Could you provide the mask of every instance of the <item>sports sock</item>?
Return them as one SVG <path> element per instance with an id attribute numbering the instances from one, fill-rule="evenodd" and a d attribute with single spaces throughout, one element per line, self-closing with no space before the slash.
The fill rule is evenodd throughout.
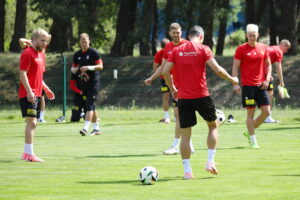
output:
<path id="1" fill-rule="evenodd" d="M 164 119 L 169 119 L 170 117 L 169 116 L 169 112 L 168 111 L 164 111 Z"/>
<path id="2" fill-rule="evenodd" d="M 24 144 L 24 152 L 30 155 L 33 155 L 33 144 Z"/>
<path id="3" fill-rule="evenodd" d="M 39 119 L 44 119 L 44 115 L 45 111 L 40 111 L 40 115 Z"/>
<path id="4" fill-rule="evenodd" d="M 250 138 L 251 144 L 253 144 L 257 143 L 256 136 L 255 135 L 251 135 Z"/>
<path id="5" fill-rule="evenodd" d="M 96 130 L 100 130 L 99 126 L 99 122 L 98 121 L 96 122 L 91 123 L 93 124 L 93 129 Z"/>
<path id="6" fill-rule="evenodd" d="M 85 121 L 84 124 L 84 128 L 82 129 L 88 130 L 91 123 L 90 121 Z"/>
<path id="7" fill-rule="evenodd" d="M 192 144 L 192 140 L 190 140 L 190 144 L 191 150 L 194 149 L 193 142 Z"/>
<path id="8" fill-rule="evenodd" d="M 216 154 L 216 149 L 208 149 L 208 162 L 214 162 L 215 152 Z"/>
<path id="9" fill-rule="evenodd" d="M 183 167 L 184 167 L 184 171 L 185 173 L 188 172 L 192 172 L 192 170 L 190 164 L 190 159 L 182 159 Z"/>
<path id="10" fill-rule="evenodd" d="M 174 147 L 178 148 L 179 140 L 181 139 L 177 138 L 174 138 L 174 141 L 172 147 Z"/>

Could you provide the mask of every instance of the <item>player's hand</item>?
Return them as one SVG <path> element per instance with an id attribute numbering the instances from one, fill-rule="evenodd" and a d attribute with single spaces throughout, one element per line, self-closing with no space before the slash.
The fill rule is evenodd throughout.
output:
<path id="1" fill-rule="evenodd" d="M 270 81 L 273 81 L 273 76 L 270 76 Z"/>
<path id="2" fill-rule="evenodd" d="M 151 78 L 147 78 L 144 82 L 146 86 L 150 86 L 152 83 L 152 82 Z"/>
<path id="3" fill-rule="evenodd" d="M 239 81 L 238 77 L 232 77 L 232 84 L 234 85 L 238 85 Z"/>
<path id="4" fill-rule="evenodd" d="M 77 73 L 78 69 L 78 67 L 71 67 L 71 72 L 75 74 Z"/>
<path id="5" fill-rule="evenodd" d="M 88 71 L 88 66 L 82 66 L 80 69 L 81 72 L 85 72 Z"/>
<path id="6" fill-rule="evenodd" d="M 172 95 L 174 100 L 178 100 L 178 92 L 176 88 L 174 87 L 169 89 L 171 90 L 170 91 Z"/>
<path id="7" fill-rule="evenodd" d="M 268 81 L 264 81 L 262 84 L 260 89 L 262 90 L 266 90 L 269 86 L 269 82 Z"/>
<path id="8" fill-rule="evenodd" d="M 237 83 L 236 86 L 235 84 L 233 89 L 235 93 L 240 94 L 240 87 Z"/>
<path id="9" fill-rule="evenodd" d="M 48 99 L 50 100 L 54 100 L 55 98 L 55 96 L 53 92 L 49 89 L 50 90 L 45 91 L 45 93 Z"/>
<path id="10" fill-rule="evenodd" d="M 36 98 L 35 94 L 31 91 L 32 92 L 27 93 L 27 100 L 32 103 L 35 103 Z"/>
<path id="11" fill-rule="evenodd" d="M 284 88 L 285 86 L 284 82 L 280 82 L 279 85 Z"/>

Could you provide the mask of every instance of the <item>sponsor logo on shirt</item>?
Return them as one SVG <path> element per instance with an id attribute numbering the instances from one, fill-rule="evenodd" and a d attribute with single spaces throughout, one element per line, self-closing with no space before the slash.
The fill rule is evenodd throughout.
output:
<path id="1" fill-rule="evenodd" d="M 179 56 L 195 56 L 199 55 L 199 52 L 179 52 Z"/>

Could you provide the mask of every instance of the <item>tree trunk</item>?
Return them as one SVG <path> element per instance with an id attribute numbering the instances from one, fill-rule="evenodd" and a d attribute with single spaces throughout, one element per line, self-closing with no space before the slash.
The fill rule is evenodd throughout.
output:
<path id="1" fill-rule="evenodd" d="M 297 53 L 297 47 L 298 45 L 297 40 L 298 36 L 297 35 L 299 21 L 299 17 L 300 11 L 299 13 L 300 0 L 290 0 L 288 4 L 285 0 L 280 0 L 280 8 L 281 12 L 280 21 L 278 28 L 278 30 L 279 40 L 286 39 L 290 41 L 292 46 L 291 47 L 288 52 L 289 55 L 296 55 Z"/>
<path id="2" fill-rule="evenodd" d="M 173 0 L 167 0 L 166 5 L 164 10 L 165 16 L 165 28 L 166 26 L 165 31 L 166 29 L 165 36 L 170 39 L 171 39 L 169 35 L 169 28 L 170 24 L 174 22 L 174 13 L 173 15 L 174 5 L 175 1 Z"/>
<path id="3" fill-rule="evenodd" d="M 208 46 L 212 49 L 213 47 L 213 27 L 214 15 L 214 11 L 215 1 L 213 0 L 209 0 L 201 2 L 199 9 L 200 10 L 200 14 L 199 23 L 202 27 L 204 29 L 205 35 L 203 44 L 207 45 Z"/>
<path id="4" fill-rule="evenodd" d="M 275 11 L 274 0 L 269 0 L 269 4 L 270 12 L 269 11 L 270 17 L 269 27 L 270 33 L 269 32 L 270 37 L 270 45 L 277 45 L 277 32 L 278 18 Z"/>
<path id="5" fill-rule="evenodd" d="M 191 27 L 195 24 L 195 19 L 194 21 L 195 16 L 193 14 L 194 9 L 196 4 L 195 5 L 195 0 L 187 0 L 187 11 L 186 15 L 187 17 L 186 22 L 187 20 L 187 25 L 186 38 L 188 38 L 189 31 Z"/>
<path id="6" fill-rule="evenodd" d="M 261 21 L 261 19 L 263 15 L 264 14 L 268 4 L 269 0 L 260 0 L 258 5 L 254 6 L 258 9 L 255 10 L 256 15 L 255 13 L 254 22 L 255 24 L 259 25 Z"/>
<path id="7" fill-rule="evenodd" d="M 226 37 L 226 32 L 228 16 L 228 12 L 230 4 L 229 0 L 222 0 L 220 7 L 220 9 L 224 11 L 222 15 L 221 17 L 220 15 L 220 22 L 218 38 L 216 50 L 216 54 L 218 55 L 222 55 L 223 53 L 225 37 Z"/>
<path id="8" fill-rule="evenodd" d="M 158 19 L 157 4 L 157 0 L 154 0 L 153 15 L 153 19 L 152 32 L 151 45 L 152 53 L 153 57 L 155 55 L 157 51 L 156 47 L 158 38 Z"/>
<path id="9" fill-rule="evenodd" d="M 255 1 L 253 0 L 245 0 L 246 5 L 245 8 L 246 21 L 246 25 L 251 23 L 255 23 L 254 17 L 255 13 Z"/>
<path id="10" fill-rule="evenodd" d="M 0 28 L 1 26 L 0 31 L 0 52 L 4 52 L 4 41 L 5 25 L 5 8 L 6 0 L 0 0 Z"/>
<path id="11" fill-rule="evenodd" d="M 139 40 L 139 47 L 140 55 L 143 56 L 149 56 L 150 54 L 150 37 L 151 33 L 152 17 L 154 6 L 154 1 L 156 0 L 145 0 L 140 19 L 139 18 L 140 22 L 138 28 L 138 34 L 140 35 Z"/>
<path id="12" fill-rule="evenodd" d="M 51 27 L 50 29 L 50 33 L 52 37 L 51 40 L 51 45 L 49 45 L 49 51 L 58 52 L 71 51 L 72 49 L 72 42 L 73 38 L 72 27 L 71 19 L 64 21 L 60 19 L 62 18 L 53 18 L 53 22 Z"/>
<path id="13" fill-rule="evenodd" d="M 17 0 L 16 9 L 16 15 L 15 19 L 14 32 L 10 46 L 9 50 L 12 52 L 19 52 L 20 47 L 19 46 L 19 38 L 25 37 L 26 31 L 26 23 L 27 5 L 27 0 Z"/>
<path id="14" fill-rule="evenodd" d="M 132 56 L 133 54 L 134 42 L 134 38 L 135 18 L 136 12 L 137 0 L 129 0 L 125 1 L 121 1 L 120 7 L 118 15 L 117 24 L 116 35 L 114 44 L 111 50 L 111 56 Z"/>

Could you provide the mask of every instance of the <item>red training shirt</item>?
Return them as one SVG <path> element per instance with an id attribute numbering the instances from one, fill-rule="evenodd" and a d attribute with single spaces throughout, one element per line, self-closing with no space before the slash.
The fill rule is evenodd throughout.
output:
<path id="1" fill-rule="evenodd" d="M 240 60 L 241 84 L 243 86 L 257 86 L 261 85 L 264 80 L 265 82 L 264 68 L 265 64 L 265 60 L 269 58 L 269 54 L 267 48 L 267 46 L 261 43 L 257 43 L 256 47 L 252 47 L 247 43 L 245 43 L 237 47 L 234 57 L 234 59 L 239 60 Z"/>
<path id="2" fill-rule="evenodd" d="M 207 88 L 206 77 L 206 62 L 214 57 L 211 49 L 207 46 L 203 45 L 199 43 L 193 42 L 188 41 L 188 42 L 177 47 L 173 49 L 171 54 L 168 59 L 168 62 L 174 63 L 173 69 L 173 77 L 176 81 L 176 85 L 178 92 L 178 99 L 192 99 L 205 97 L 210 95 Z"/>
<path id="3" fill-rule="evenodd" d="M 154 56 L 154 63 L 159 64 L 159 67 L 162 63 L 163 56 L 164 50 L 165 49 L 162 49 L 158 51 Z M 164 79 L 163 76 L 160 76 L 161 79 Z"/>
<path id="4" fill-rule="evenodd" d="M 280 46 L 271 46 L 269 47 L 268 48 L 269 54 L 271 62 L 273 65 L 276 61 L 277 62 L 281 63 L 282 62 L 283 54 L 282 50 L 278 47 Z"/>
<path id="5" fill-rule="evenodd" d="M 42 91 L 43 73 L 45 70 L 45 57 L 44 52 L 40 52 L 31 47 L 29 47 L 25 49 L 21 55 L 20 60 L 20 70 L 22 70 L 27 71 L 27 75 L 29 83 L 30 86 L 32 90 L 36 97 L 41 97 Z M 27 97 L 27 93 L 26 90 L 21 81 L 20 80 L 19 94 L 19 98 Z"/>
<path id="6" fill-rule="evenodd" d="M 172 41 L 166 44 L 165 48 L 164 49 L 163 57 L 166 61 L 168 58 L 168 57 L 171 53 L 174 48 L 178 46 L 188 42 L 187 40 L 183 39 L 178 43 L 180 44 L 175 45 Z"/>

